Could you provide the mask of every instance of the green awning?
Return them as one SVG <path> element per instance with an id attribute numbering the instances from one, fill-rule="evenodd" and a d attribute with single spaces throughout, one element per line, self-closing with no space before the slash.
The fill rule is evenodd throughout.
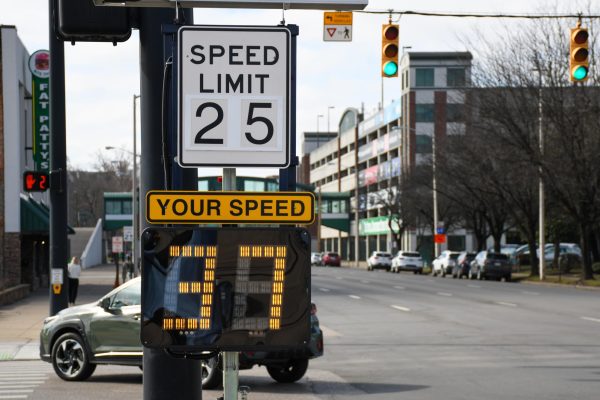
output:
<path id="1" fill-rule="evenodd" d="M 44 204 L 30 197 L 21 194 L 20 201 L 20 208 L 21 230 L 21 234 L 36 234 L 49 235 L 49 208 Z M 68 234 L 75 234 L 74 229 L 68 225 L 67 226 Z"/>

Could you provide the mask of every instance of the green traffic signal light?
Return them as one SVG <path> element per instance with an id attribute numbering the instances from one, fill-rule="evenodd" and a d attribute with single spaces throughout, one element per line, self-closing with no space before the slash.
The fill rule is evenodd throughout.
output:
<path id="1" fill-rule="evenodd" d="M 573 77 L 576 81 L 580 81 L 586 78 L 588 74 L 588 69 L 584 66 L 577 66 L 573 71 Z"/>
<path id="2" fill-rule="evenodd" d="M 389 61 L 385 63 L 383 67 L 383 71 L 384 75 L 389 76 L 393 76 L 397 74 L 398 70 L 398 64 L 393 61 Z"/>

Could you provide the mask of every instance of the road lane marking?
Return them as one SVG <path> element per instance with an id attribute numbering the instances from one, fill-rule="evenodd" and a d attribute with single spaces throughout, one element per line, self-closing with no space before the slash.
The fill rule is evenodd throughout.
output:
<path id="1" fill-rule="evenodd" d="M 370 281 L 366 280 L 361 280 L 361 283 L 365 283 L 366 284 L 370 283 Z"/>
<path id="2" fill-rule="evenodd" d="M 355 299 L 360 299 L 360 297 L 355 295 L 349 295 L 350 298 Z"/>
<path id="3" fill-rule="evenodd" d="M 342 277 L 338 277 L 340 276 L 336 277 L 336 279 L 341 280 L 345 279 Z"/>
<path id="4" fill-rule="evenodd" d="M 480 288 L 482 287 L 478 285 L 474 285 L 471 284 L 467 285 L 468 287 L 475 288 Z"/>
<path id="5" fill-rule="evenodd" d="M 323 288 L 319 288 L 319 290 L 325 292 L 329 292 L 330 290 L 331 289 Z"/>
<path id="6" fill-rule="evenodd" d="M 328 338 L 331 337 L 340 337 L 343 335 L 342 334 L 328 327 L 321 324 L 320 323 L 320 328 L 323 333 L 324 336 Z"/>
<path id="7" fill-rule="evenodd" d="M 587 317 L 583 316 L 583 317 L 580 318 L 587 321 L 597 322 L 600 323 L 600 319 L 591 317 Z"/>
<path id="8" fill-rule="evenodd" d="M 25 395 L 0 395 L 0 399 L 25 399 L 29 396 Z"/>
<path id="9" fill-rule="evenodd" d="M 410 312 L 412 310 L 409 308 L 396 305 L 391 305 L 392 308 L 402 311 L 406 312 Z"/>
<path id="10" fill-rule="evenodd" d="M 454 295 L 452 293 L 442 292 L 438 292 L 437 294 L 441 296 L 443 296 L 450 297 Z"/>
<path id="11" fill-rule="evenodd" d="M 404 290 L 406 288 L 402 286 L 395 286 L 393 287 L 400 290 Z"/>
<path id="12" fill-rule="evenodd" d="M 517 304 L 506 302 L 495 302 L 496 304 L 501 305 L 512 307 L 517 307 Z"/>
<path id="13" fill-rule="evenodd" d="M 541 293 L 536 292 L 526 291 L 522 291 L 523 294 L 535 295 L 539 295 Z"/>
<path id="14" fill-rule="evenodd" d="M 26 393 L 33 393 L 33 390 L 29 389 L 0 389 L 0 394 L 7 394 Z"/>

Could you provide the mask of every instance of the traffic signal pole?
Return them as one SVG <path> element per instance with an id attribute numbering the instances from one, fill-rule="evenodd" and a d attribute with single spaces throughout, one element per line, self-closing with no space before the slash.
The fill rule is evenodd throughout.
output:
<path id="1" fill-rule="evenodd" d="M 54 15 L 57 11 L 56 0 L 49 0 L 49 41 L 50 63 L 50 156 L 51 181 L 50 194 L 50 219 L 49 236 L 50 250 L 49 254 L 50 274 L 50 315 L 54 315 L 68 307 L 67 244 L 67 205 L 66 152 L 65 81 L 64 54 L 64 42 L 58 39 L 54 30 Z"/>
<path id="2" fill-rule="evenodd" d="M 163 95 L 162 86 L 166 57 L 163 46 L 162 26 L 173 22 L 175 13 L 173 9 L 153 8 L 139 8 L 141 115 L 141 164 L 140 197 L 145 200 L 145 194 L 151 189 L 160 190 L 165 189 L 162 144 L 163 113 L 162 106 Z M 173 357 L 158 349 L 144 348 L 143 365 L 143 400 L 197 400 L 202 398 L 201 380 L 201 361 Z M 165 164 L 170 161 L 173 173 L 181 177 L 175 181 L 179 187 L 166 189 L 197 189 L 197 179 L 190 179 L 191 173 L 184 174 L 179 171 L 170 152 L 170 160 L 164 160 Z M 192 23 L 192 13 L 188 9 L 187 14 L 187 23 Z M 143 228 L 150 226 L 144 219 L 141 223 Z M 145 201 L 141 201 L 141 206 L 145 216 Z M 168 129 L 174 136 L 175 131 Z M 171 114 L 171 120 L 176 117 Z"/>

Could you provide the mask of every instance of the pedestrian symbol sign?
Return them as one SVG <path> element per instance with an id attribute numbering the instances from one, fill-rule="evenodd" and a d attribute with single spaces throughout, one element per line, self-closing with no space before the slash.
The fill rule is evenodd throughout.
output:
<path id="1" fill-rule="evenodd" d="M 352 41 L 352 12 L 324 12 L 324 22 L 323 41 Z"/>

